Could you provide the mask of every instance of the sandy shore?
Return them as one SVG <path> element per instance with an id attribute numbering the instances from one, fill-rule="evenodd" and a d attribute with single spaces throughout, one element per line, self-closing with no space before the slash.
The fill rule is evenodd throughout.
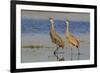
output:
<path id="1" fill-rule="evenodd" d="M 21 49 L 22 53 L 21 55 L 22 61 L 23 62 L 34 62 L 49 61 L 57 61 L 57 59 L 54 55 L 53 52 L 56 48 L 56 45 L 51 42 L 51 39 L 49 35 L 45 35 L 41 34 L 40 36 L 40 34 L 34 35 L 27 35 L 23 34 L 25 35 L 22 34 L 21 38 L 22 48 L 23 46 L 34 45 L 40 45 L 48 47 L 55 47 L 53 48 L 44 48 L 46 47 L 42 48 L 27 48 L 29 47 L 25 48 L 25 47 Z M 90 37 L 88 33 L 86 34 L 81 34 L 77 36 L 75 36 L 79 39 L 80 43 L 80 51 L 81 55 L 80 56 L 80 60 L 85 60 L 90 58 Z M 66 60 L 71 60 L 71 56 L 70 52 L 71 50 L 67 43 L 65 43 L 65 48 L 63 49 L 59 48 L 59 51 L 62 52 L 63 52 L 63 54 L 59 54 L 59 57 L 63 57 L 65 61 Z M 77 60 L 77 50 L 74 46 L 73 49 L 73 60 Z M 64 39 L 65 39 L 63 35 L 59 35 Z"/>

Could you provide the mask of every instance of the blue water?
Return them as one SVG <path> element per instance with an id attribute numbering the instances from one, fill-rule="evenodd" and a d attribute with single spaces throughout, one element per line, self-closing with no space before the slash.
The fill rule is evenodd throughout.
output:
<path id="1" fill-rule="evenodd" d="M 34 19 L 22 18 L 21 21 L 21 33 L 24 34 L 24 33 L 27 34 L 48 34 L 50 30 L 50 24 L 49 19 L 44 20 L 46 19 Z M 81 21 L 69 21 L 69 31 L 74 34 L 86 33 L 90 32 L 90 23 L 89 22 Z M 64 20 L 54 20 L 55 26 L 54 24 L 56 32 L 61 33 L 59 34 L 64 34 L 66 30 L 66 24 Z"/>

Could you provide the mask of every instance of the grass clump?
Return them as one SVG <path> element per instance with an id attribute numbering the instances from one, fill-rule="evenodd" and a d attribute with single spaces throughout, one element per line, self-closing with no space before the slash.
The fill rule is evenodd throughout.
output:
<path id="1" fill-rule="evenodd" d="M 53 47 L 40 45 L 29 45 L 25 46 L 22 46 L 22 48 L 53 48 Z"/>

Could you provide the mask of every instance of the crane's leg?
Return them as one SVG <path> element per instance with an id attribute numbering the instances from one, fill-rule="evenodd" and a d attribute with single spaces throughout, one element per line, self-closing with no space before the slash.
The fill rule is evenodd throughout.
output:
<path id="1" fill-rule="evenodd" d="M 69 48 L 71 48 L 71 52 L 70 50 L 71 56 L 71 60 L 73 60 L 73 50 L 72 49 L 73 49 L 69 43 L 68 47 L 69 45 Z"/>
<path id="2" fill-rule="evenodd" d="M 71 47 L 71 60 L 73 60 L 73 51 Z"/>
<path id="3" fill-rule="evenodd" d="M 80 58 L 80 52 L 78 47 L 78 61 Z"/>
<path id="4" fill-rule="evenodd" d="M 57 52 L 59 48 L 58 45 L 55 51 L 54 50 L 54 55 L 56 55 L 56 51 Z"/>
<path id="5" fill-rule="evenodd" d="M 55 51 L 54 52 L 55 57 L 56 55 L 57 60 L 59 60 L 58 53 L 57 54 L 59 47 L 58 45 Z"/>

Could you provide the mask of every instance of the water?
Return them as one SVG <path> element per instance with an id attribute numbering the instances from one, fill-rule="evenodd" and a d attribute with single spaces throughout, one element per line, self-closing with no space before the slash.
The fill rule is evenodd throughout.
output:
<path id="1" fill-rule="evenodd" d="M 21 23 L 21 35 L 22 33 L 21 39 L 22 37 L 21 42 L 22 40 L 21 46 L 30 45 L 40 45 L 38 44 L 45 46 L 50 46 L 55 48 L 22 48 L 21 51 L 22 51 L 21 54 L 21 59 L 22 63 L 29 62 L 38 62 L 53 61 L 57 61 L 57 59 L 55 55 L 53 53 L 55 49 L 56 49 L 55 44 L 52 43 L 51 40 L 49 33 L 50 31 L 50 24 L 49 19 L 34 19 L 22 18 Z M 80 60 L 85 60 L 90 59 L 90 41 L 89 37 L 90 38 L 89 34 L 85 34 L 85 33 L 89 33 L 90 31 L 90 23 L 85 21 L 69 21 L 69 31 L 74 35 L 83 34 L 85 35 L 78 36 L 79 38 L 78 37 L 79 41 L 81 38 L 82 42 L 80 42 L 80 51 L 81 55 L 80 56 Z M 64 35 L 64 34 L 66 30 L 66 25 L 65 20 L 54 20 L 55 28 L 56 32 L 58 32 L 60 34 Z M 59 58 L 61 58 L 67 61 L 71 60 L 71 52 L 70 54 L 71 50 L 69 46 L 67 50 L 65 46 L 65 49 L 62 50 L 60 47 L 59 51 L 61 52 L 64 51 L 64 54 L 59 54 Z M 73 57 L 72 55 L 73 60 L 77 60 L 77 48 L 73 48 Z"/>
<path id="2" fill-rule="evenodd" d="M 22 52 L 21 56 L 22 58 L 21 62 L 23 63 L 32 62 L 47 62 L 58 61 L 57 57 L 53 54 L 53 53 L 55 49 L 52 49 L 48 48 L 50 49 L 46 48 L 38 48 L 40 49 L 34 48 L 35 49 L 31 48 L 22 48 Z M 71 58 L 73 60 L 89 60 L 90 58 L 90 57 L 89 53 L 90 55 L 89 50 L 90 52 L 89 47 L 81 47 L 80 49 L 80 53 L 81 53 L 79 57 L 79 59 L 78 58 L 78 54 L 77 49 L 73 48 L 73 52 L 72 50 L 73 54 L 71 57 L 71 53 L 69 52 L 71 52 L 70 48 L 68 49 L 61 49 L 60 47 L 59 52 L 63 52 L 62 53 L 58 53 L 58 57 L 59 59 L 64 58 L 63 62 L 64 61 L 71 61 Z"/>
<path id="3" fill-rule="evenodd" d="M 24 33 L 31 34 L 29 33 L 34 34 L 48 34 L 50 30 L 50 24 L 49 19 L 44 20 L 46 19 L 34 19 L 22 18 L 21 25 L 21 33 Z M 86 33 L 90 32 L 90 23 L 86 21 L 69 21 L 69 31 L 74 34 Z M 56 32 L 61 33 L 59 34 L 64 34 L 66 29 L 66 23 L 65 22 L 67 21 L 61 20 L 54 20 L 54 22 L 55 26 L 54 24 Z"/>

